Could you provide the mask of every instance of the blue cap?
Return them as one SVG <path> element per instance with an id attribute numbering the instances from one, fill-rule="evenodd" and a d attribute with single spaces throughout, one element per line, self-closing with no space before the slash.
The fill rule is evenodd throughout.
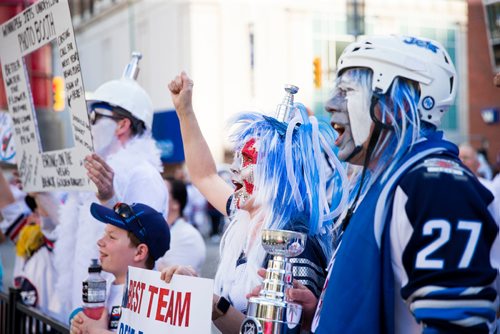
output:
<path id="1" fill-rule="evenodd" d="M 134 213 L 129 217 L 125 218 L 114 210 L 96 203 L 92 203 L 90 210 L 93 217 L 98 220 L 104 223 L 113 225 L 117 227 L 133 233 L 140 241 L 148 246 L 149 252 L 153 257 L 155 261 L 159 258 L 163 256 L 170 247 L 170 233 L 168 225 L 162 214 L 150 207 L 144 204 L 136 203 L 129 205 L 122 203 L 118 203 L 115 208 L 120 205 L 124 205 L 130 207 Z"/>

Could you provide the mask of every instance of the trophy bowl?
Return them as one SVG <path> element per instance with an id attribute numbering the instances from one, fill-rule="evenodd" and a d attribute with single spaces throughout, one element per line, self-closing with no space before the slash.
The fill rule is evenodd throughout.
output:
<path id="1" fill-rule="evenodd" d="M 269 254 L 281 256 L 289 258 L 290 257 L 294 257 L 300 255 L 303 251 L 305 247 L 306 238 L 307 238 L 306 234 L 298 232 L 285 230 L 277 230 L 263 229 L 262 232 L 262 244 L 264 248 Z"/>
<path id="2" fill-rule="evenodd" d="M 288 258 L 297 256 L 301 254 L 305 248 L 307 235 L 303 233 L 285 230 L 272 230 L 266 229 L 262 231 L 262 244 L 264 248 L 271 256 L 266 269 L 266 275 L 263 281 L 263 286 L 258 297 L 253 297 L 249 299 L 246 319 L 242 324 L 240 331 L 243 334 L 295 334 L 300 333 L 302 308 L 300 305 L 287 300 L 286 295 L 286 290 L 292 287 L 293 277 L 291 264 Z"/>

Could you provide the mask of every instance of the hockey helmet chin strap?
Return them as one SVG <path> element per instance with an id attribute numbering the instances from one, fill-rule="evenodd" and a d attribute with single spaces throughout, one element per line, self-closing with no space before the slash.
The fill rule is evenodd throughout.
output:
<path id="1" fill-rule="evenodd" d="M 361 178 L 355 199 L 348 210 L 347 213 L 342 222 L 342 230 L 345 231 L 355 210 L 364 184 L 366 172 L 373 152 L 383 130 L 391 130 L 394 128 L 392 126 L 384 123 L 377 118 L 375 114 L 375 107 L 379 100 L 379 95 L 375 92 L 374 92 L 371 99 L 370 110 L 370 115 L 374 123 L 374 128 L 370 138 L 363 164 L 363 166 Z M 362 146 L 358 145 L 349 156 L 345 161 L 348 161 L 362 150 Z"/>

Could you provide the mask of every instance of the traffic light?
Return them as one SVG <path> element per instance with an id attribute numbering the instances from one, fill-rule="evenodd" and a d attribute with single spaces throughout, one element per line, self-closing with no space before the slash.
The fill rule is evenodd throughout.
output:
<path id="1" fill-rule="evenodd" d="M 321 60 L 319 57 L 315 57 L 313 61 L 313 66 L 314 80 L 314 84 L 315 88 L 321 88 L 322 82 L 322 75 Z"/>
<path id="2" fill-rule="evenodd" d="M 59 112 L 64 110 L 65 108 L 65 99 L 64 80 L 63 78 L 59 76 L 55 76 L 52 81 L 53 101 L 53 110 Z"/>

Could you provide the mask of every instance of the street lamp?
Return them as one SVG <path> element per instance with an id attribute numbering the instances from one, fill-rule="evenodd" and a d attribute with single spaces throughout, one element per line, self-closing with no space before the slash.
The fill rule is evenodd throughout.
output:
<path id="1" fill-rule="evenodd" d="M 347 33 L 353 35 L 356 40 L 359 35 L 363 35 L 365 32 L 365 24 L 364 20 L 365 16 L 364 11 L 365 13 L 365 0 L 346 0 L 346 5 L 347 27 Z"/>

